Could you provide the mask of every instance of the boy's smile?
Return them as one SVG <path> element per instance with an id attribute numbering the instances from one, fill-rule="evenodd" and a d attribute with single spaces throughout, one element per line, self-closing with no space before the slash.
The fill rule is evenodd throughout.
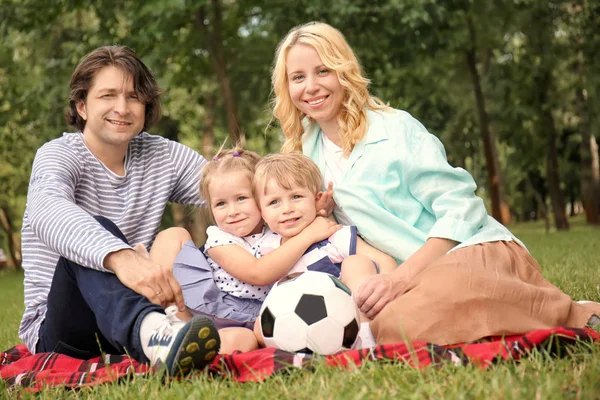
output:
<path id="1" fill-rule="evenodd" d="M 299 187 L 288 189 L 282 188 L 275 179 L 269 179 L 265 185 L 264 194 L 259 194 L 259 201 L 263 218 L 272 231 L 279 234 L 282 238 L 282 243 L 298 234 L 315 219 L 317 214 L 316 205 L 316 196 L 307 188 Z"/>

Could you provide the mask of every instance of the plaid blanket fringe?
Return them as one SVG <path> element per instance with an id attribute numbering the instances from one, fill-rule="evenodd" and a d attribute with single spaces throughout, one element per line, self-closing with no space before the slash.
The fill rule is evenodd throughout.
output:
<path id="1" fill-rule="evenodd" d="M 472 364 L 484 368 L 503 360 L 518 360 L 534 349 L 546 351 L 555 356 L 560 356 L 567 346 L 580 342 L 600 342 L 600 335 L 590 329 L 556 328 L 533 331 L 523 335 L 489 338 L 473 343 L 448 346 L 441 346 L 423 342 L 402 343 L 381 345 L 371 349 L 351 350 L 323 357 L 291 353 L 269 348 L 217 357 L 210 367 L 210 373 L 228 377 L 237 382 L 248 382 L 261 381 L 280 371 L 292 368 L 313 369 L 317 360 L 325 360 L 325 364 L 332 367 L 352 368 L 368 361 L 388 360 L 407 364 L 416 368 L 448 362 L 458 365 Z M 148 375 L 154 373 L 153 368 L 122 355 L 107 355 L 87 360 L 81 360 L 55 353 L 30 354 L 26 347 L 20 344 L 0 354 L 0 376 L 9 390 L 20 386 L 31 392 L 54 386 L 73 388 L 91 386 L 133 375 Z"/>

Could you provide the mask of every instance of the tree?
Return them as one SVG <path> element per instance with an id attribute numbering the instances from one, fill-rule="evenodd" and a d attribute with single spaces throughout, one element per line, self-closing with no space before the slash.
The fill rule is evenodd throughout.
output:
<path id="1" fill-rule="evenodd" d="M 472 79 L 476 106 L 479 119 L 480 132 L 484 150 L 488 174 L 488 185 L 490 189 L 490 195 L 492 207 L 492 215 L 500 222 L 507 226 L 510 221 L 510 212 L 507 204 L 504 199 L 504 186 L 496 148 L 496 138 L 490 128 L 489 118 L 481 85 L 481 78 L 477 66 L 477 36 L 472 16 L 466 15 L 466 23 L 469 35 L 470 45 L 466 48 L 465 53 L 467 66 Z"/>
<path id="2" fill-rule="evenodd" d="M 576 78 L 574 83 L 575 97 L 575 112 L 579 120 L 578 129 L 581 136 L 580 147 L 581 187 L 581 195 L 587 222 L 593 224 L 600 224 L 600 163 L 597 140 L 595 136 L 594 109 L 599 83 L 595 76 L 600 66 L 597 55 L 600 50 L 600 39 L 596 33 L 597 26 L 600 22 L 600 5 L 584 1 L 573 1 L 566 5 L 566 31 L 572 39 L 571 41 L 574 45 L 573 64 L 572 68 Z"/>
<path id="3" fill-rule="evenodd" d="M 536 123 L 538 131 L 546 136 L 546 176 L 556 228 L 560 230 L 569 230 L 569 224 L 567 218 L 564 197 L 560 184 L 560 177 L 557 144 L 557 131 L 552 112 L 554 103 L 551 99 L 551 92 L 554 88 L 553 71 L 553 59 L 546 54 L 552 53 L 554 30 L 554 16 L 550 5 L 541 1 L 534 1 L 531 15 L 537 23 L 526 27 L 528 47 L 532 57 L 537 60 L 531 71 L 533 78 L 533 102 L 537 118 Z"/>

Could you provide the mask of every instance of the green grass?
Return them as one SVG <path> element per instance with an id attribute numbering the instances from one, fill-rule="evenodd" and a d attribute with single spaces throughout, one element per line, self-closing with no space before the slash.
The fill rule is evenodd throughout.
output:
<path id="1" fill-rule="evenodd" d="M 581 344 L 563 358 L 551 359 L 543 353 L 535 353 L 521 362 L 505 362 L 484 371 L 472 366 L 462 367 L 447 365 L 416 370 L 401 364 L 389 363 L 370 363 L 349 371 L 319 366 L 316 372 L 298 371 L 278 375 L 262 383 L 236 384 L 224 379 L 212 379 L 202 376 L 179 382 L 162 383 L 158 378 L 133 377 L 125 382 L 101 385 L 93 388 L 75 391 L 60 389 L 48 389 L 35 396 L 42 399 L 69 398 L 99 398 L 122 399 L 155 398 L 173 399 L 202 398 L 227 399 L 262 398 L 297 399 L 364 399 L 368 398 L 529 399 L 559 399 L 568 398 L 585 399 L 600 398 L 600 346 Z M 512 231 L 525 242 L 531 252 L 539 261 L 547 278 L 575 299 L 600 300 L 600 229 L 586 226 L 581 218 L 571 220 L 572 230 L 568 232 L 555 232 L 545 233 L 543 223 L 534 223 L 511 226 Z M 6 349 L 18 342 L 17 331 L 22 308 L 22 274 L 0 272 L 0 291 L 2 302 L 0 309 L 0 349 Z M 0 398 L 8 396 L 2 383 L 0 383 Z M 25 398 L 31 397 L 26 393 L 20 393 Z"/>

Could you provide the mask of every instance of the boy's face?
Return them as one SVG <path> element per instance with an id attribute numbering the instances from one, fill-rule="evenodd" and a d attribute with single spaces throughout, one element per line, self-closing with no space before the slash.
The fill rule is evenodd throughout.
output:
<path id="1" fill-rule="evenodd" d="M 303 187 L 297 187 L 290 190 L 281 187 L 274 178 L 266 181 L 264 194 L 259 189 L 259 202 L 263 219 L 274 233 L 278 233 L 282 238 L 282 242 L 297 235 L 315 219 L 317 214 L 316 205 L 316 195 L 307 188 Z"/>

